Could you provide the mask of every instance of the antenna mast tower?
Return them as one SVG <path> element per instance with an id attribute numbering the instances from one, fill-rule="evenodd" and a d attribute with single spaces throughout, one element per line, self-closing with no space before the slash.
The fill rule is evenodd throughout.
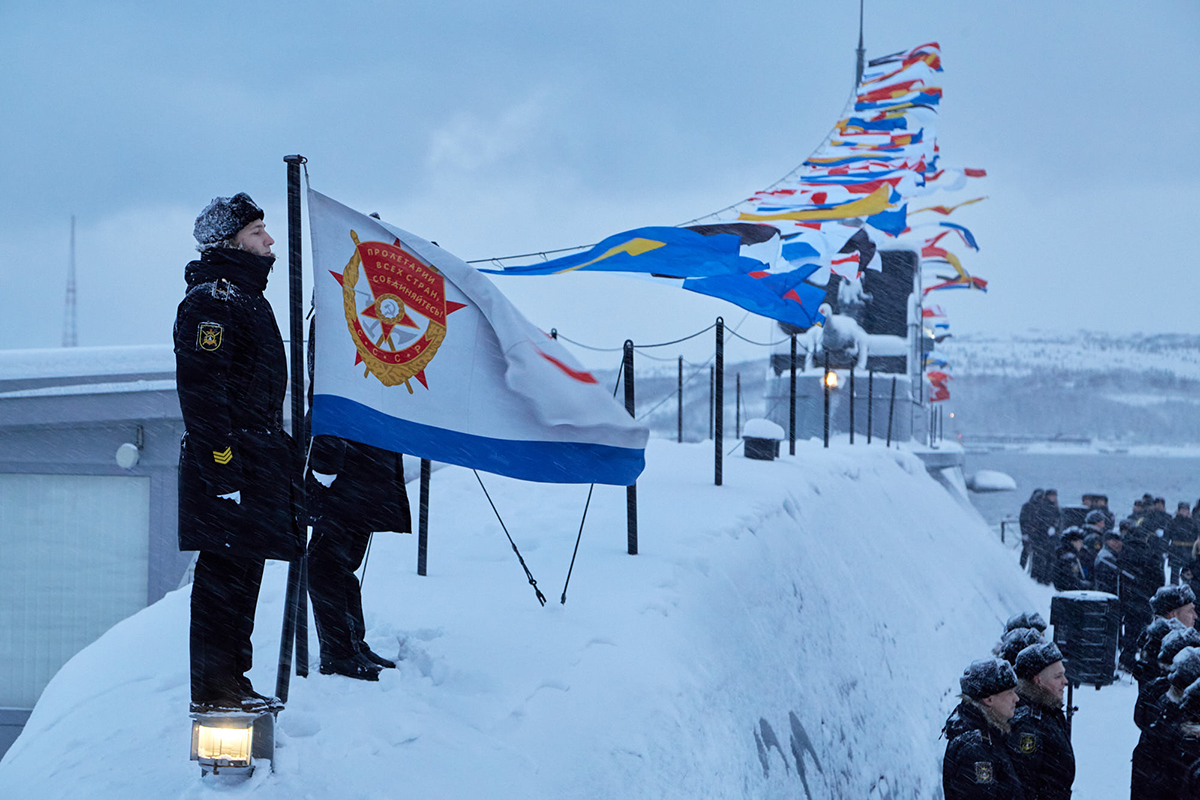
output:
<path id="1" fill-rule="evenodd" d="M 858 47 L 856 51 L 857 58 L 855 86 L 856 91 L 861 82 L 864 70 L 865 52 L 863 41 L 863 4 L 864 0 L 860 0 L 860 26 Z"/>
<path id="2" fill-rule="evenodd" d="M 71 216 L 71 227 L 68 274 L 66 292 L 63 335 L 62 347 L 77 347 L 76 310 L 76 259 L 75 236 L 75 215 Z"/>

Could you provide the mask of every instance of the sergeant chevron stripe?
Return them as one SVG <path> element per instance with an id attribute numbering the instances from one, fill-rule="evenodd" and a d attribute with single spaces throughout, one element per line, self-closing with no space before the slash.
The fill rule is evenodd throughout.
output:
<path id="1" fill-rule="evenodd" d="M 230 463 L 233 457 L 231 447 L 227 446 L 223 451 L 213 451 L 213 456 L 216 463 L 224 465 Z"/>

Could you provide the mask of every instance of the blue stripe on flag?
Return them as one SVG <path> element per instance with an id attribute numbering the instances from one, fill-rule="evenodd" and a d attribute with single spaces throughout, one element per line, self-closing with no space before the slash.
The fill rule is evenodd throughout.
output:
<path id="1" fill-rule="evenodd" d="M 530 481 L 553 483 L 595 483 L 624 486 L 632 485 L 645 467 L 644 450 L 590 443 L 508 440 L 475 435 L 403 420 L 338 395 L 317 394 L 312 401 L 312 434 L 336 436 L 397 452 Z"/>

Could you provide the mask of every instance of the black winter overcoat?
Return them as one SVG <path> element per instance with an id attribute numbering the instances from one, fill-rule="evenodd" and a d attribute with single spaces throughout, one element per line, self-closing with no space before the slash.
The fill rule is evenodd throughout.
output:
<path id="1" fill-rule="evenodd" d="M 1037 557 L 1031 567 L 1031 577 L 1040 582 L 1048 584 L 1053 580 L 1054 562 L 1053 564 L 1054 553 L 1058 545 L 1062 526 L 1061 511 L 1057 505 L 1043 499 L 1040 503 L 1036 504 L 1033 511 L 1031 527 L 1031 546 Z"/>
<path id="2" fill-rule="evenodd" d="M 1145 731 L 1158 720 L 1162 712 L 1166 694 L 1170 687 L 1167 677 L 1160 674 L 1149 677 L 1140 687 L 1134 711 L 1134 722 L 1140 730 Z M 1161 668 L 1156 666 L 1155 669 L 1161 672 Z"/>
<path id="3" fill-rule="evenodd" d="M 1121 601 L 1127 610 L 1132 608 L 1134 614 L 1150 616 L 1148 600 L 1164 583 L 1162 558 L 1163 548 L 1160 540 L 1150 540 L 1135 534 L 1125 542 L 1119 561 L 1124 572 L 1132 576 L 1131 580 L 1123 581 Z"/>
<path id="4" fill-rule="evenodd" d="M 1192 577 L 1185 582 L 1193 589 L 1193 593 L 1200 597 L 1200 559 L 1193 559 L 1183 566 L 1182 570 L 1186 570 L 1190 572 Z"/>
<path id="5" fill-rule="evenodd" d="M 1192 548 L 1200 533 L 1200 527 L 1195 519 L 1177 515 L 1171 522 L 1166 532 L 1166 549 L 1175 568 L 1188 563 L 1192 560 Z"/>
<path id="6" fill-rule="evenodd" d="M 177 389 L 186 430 L 181 446 L 179 473 L 179 541 L 181 550 L 204 550 L 242 558 L 294 560 L 304 552 L 298 521 L 291 440 L 282 427 L 282 406 L 287 383 L 287 363 L 274 312 L 263 294 L 274 258 L 221 248 L 208 250 L 184 269 L 188 292 L 179 306 L 174 329 Z M 240 504 L 217 496 L 240 491 Z"/>
<path id="7" fill-rule="evenodd" d="M 1034 532 L 1035 518 L 1039 504 L 1042 502 L 1043 494 L 1042 490 L 1036 490 L 1031 496 L 1029 500 L 1021 507 L 1019 514 L 1019 526 L 1023 540 L 1027 542 L 1031 540 Z"/>
<path id="8" fill-rule="evenodd" d="M 309 459 L 310 472 L 306 480 L 306 498 L 310 520 L 314 525 L 323 519 L 331 520 L 352 531 L 371 532 L 384 531 L 411 532 L 410 510 L 405 486 L 403 460 L 401 454 L 333 436 L 314 436 Z M 313 471 L 337 477 L 328 488 L 316 481 L 312 475 Z"/>
<path id="9" fill-rule="evenodd" d="M 945 800 L 1027 800 L 1008 753 L 1006 735 L 990 724 L 979 709 L 969 701 L 964 701 L 952 712 L 944 730 L 948 742 L 943 764 L 943 786 Z"/>
<path id="10" fill-rule="evenodd" d="M 1090 583 L 1084 579 L 1084 572 L 1078 554 L 1069 542 L 1063 542 L 1056 553 L 1053 585 L 1057 591 L 1068 591 L 1092 588 Z"/>
<path id="11" fill-rule="evenodd" d="M 1139 526 L 1149 538 L 1159 538 L 1158 531 L 1163 531 L 1165 537 L 1165 532 L 1169 528 L 1173 518 L 1164 510 L 1154 508 L 1145 513 Z"/>
<path id="12" fill-rule="evenodd" d="M 1186 776 L 1190 768 L 1200 757 L 1200 734 L 1195 725 L 1195 715 L 1187 711 L 1167 695 L 1159 701 L 1156 718 L 1143 730 L 1139 743 L 1134 752 L 1131 786 L 1131 800 L 1183 800 Z"/>
<path id="13" fill-rule="evenodd" d="M 1125 577 L 1117 556 L 1112 550 L 1105 546 L 1096 557 L 1093 566 L 1093 586 L 1095 590 L 1108 593 L 1121 598 L 1122 594 L 1122 583 L 1126 582 Z"/>
<path id="14" fill-rule="evenodd" d="M 1013 763 L 1025 793 L 1026 800 L 1069 800 L 1075 775 L 1075 760 L 1064 713 L 1060 708 L 1053 708 L 1037 703 L 1023 700 L 1011 722 L 1011 732 L 1008 740 Z"/>

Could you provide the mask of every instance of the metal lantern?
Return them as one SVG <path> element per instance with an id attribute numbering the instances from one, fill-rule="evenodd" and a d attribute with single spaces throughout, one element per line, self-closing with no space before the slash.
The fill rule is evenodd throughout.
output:
<path id="1" fill-rule="evenodd" d="M 274 747 L 274 713 L 213 712 L 193 714 L 191 760 L 198 761 L 203 774 L 209 773 L 248 776 L 253 772 L 255 760 L 272 760 Z"/>

